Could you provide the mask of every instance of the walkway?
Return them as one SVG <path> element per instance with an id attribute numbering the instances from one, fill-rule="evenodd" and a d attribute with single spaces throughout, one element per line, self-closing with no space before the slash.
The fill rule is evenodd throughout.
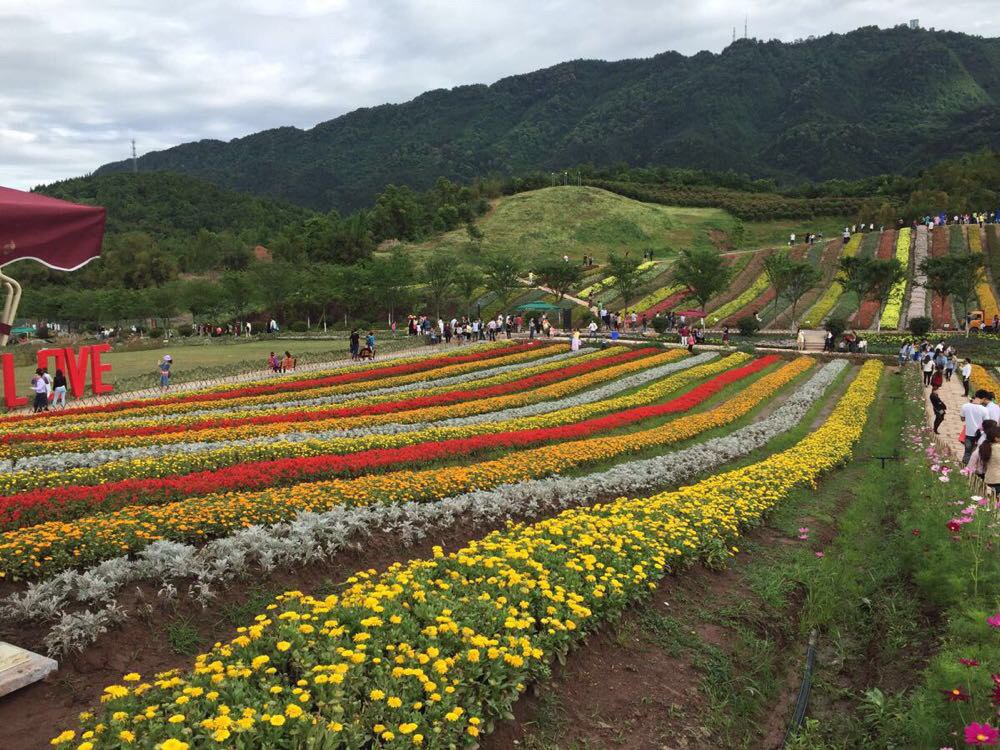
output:
<path id="1" fill-rule="evenodd" d="M 961 378 L 957 372 L 950 381 L 945 380 L 938 393 L 947 406 L 946 416 L 939 429 L 939 443 L 945 446 L 956 458 L 961 459 L 963 454 L 962 446 L 957 441 L 962 428 L 962 423 L 959 416 L 961 408 L 968 400 L 964 395 Z M 923 392 L 926 412 L 929 426 L 933 424 L 934 416 L 929 399 L 931 388 L 925 385 Z M 911 362 L 906 368 L 917 366 Z"/>

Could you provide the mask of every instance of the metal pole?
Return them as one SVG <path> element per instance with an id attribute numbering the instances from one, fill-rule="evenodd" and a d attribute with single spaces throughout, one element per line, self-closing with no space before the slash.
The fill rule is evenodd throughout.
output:
<path id="1" fill-rule="evenodd" d="M 7 297 L 4 306 L 3 315 L 0 319 L 0 347 L 6 346 L 9 338 L 9 332 L 10 328 L 13 324 L 21 296 L 21 287 L 17 281 L 0 272 L 0 280 L 7 291 Z"/>

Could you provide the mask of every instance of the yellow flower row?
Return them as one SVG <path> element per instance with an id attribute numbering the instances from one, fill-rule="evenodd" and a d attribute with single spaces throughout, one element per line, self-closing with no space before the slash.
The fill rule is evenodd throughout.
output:
<path id="1" fill-rule="evenodd" d="M 531 390 L 437 407 L 427 407 L 400 412 L 321 419 L 304 416 L 302 421 L 289 421 L 265 424 L 251 424 L 153 435 L 119 436 L 62 441 L 58 445 L 63 452 L 168 444 L 194 441 L 231 440 L 281 434 L 294 430 L 300 432 L 317 432 L 334 429 L 346 429 L 390 423 L 412 423 L 485 413 L 496 410 L 536 403 L 569 395 L 608 380 L 660 365 L 678 358 L 676 351 L 668 351 L 655 355 L 644 357 Z M 54 444 L 39 441 L 13 444 L 9 448 L 11 457 L 51 452 Z"/>
<path id="2" fill-rule="evenodd" d="M 763 293 L 769 287 L 769 281 L 767 275 L 762 272 L 747 289 L 736 298 L 714 310 L 708 313 L 713 321 L 719 321 L 724 320 L 734 313 L 739 311 Z"/>
<path id="3" fill-rule="evenodd" d="M 899 326 L 903 302 L 905 296 L 908 276 L 904 277 L 894 284 L 889 293 L 881 321 L 882 328 L 894 329 Z M 908 274 L 910 252 L 911 230 L 908 226 L 899 230 L 896 243 L 896 257 L 902 266 L 904 273 Z"/>
<path id="4" fill-rule="evenodd" d="M 397 434 L 376 434 L 358 437 L 319 439 L 302 442 L 279 442 L 262 445 L 237 445 L 194 453 L 181 453 L 104 463 L 99 467 L 67 469 L 49 472 L 30 471 L 0 475 L 0 494 L 20 492 L 34 488 L 73 485 L 88 485 L 129 478 L 162 477 L 230 466 L 235 464 L 282 458 L 352 453 L 378 448 L 389 448 L 426 442 L 569 424 L 606 412 L 613 412 L 653 403 L 674 391 L 751 359 L 748 354 L 738 354 L 681 372 L 627 395 L 558 410 L 540 415 L 472 425 L 433 428 Z M 672 350 L 652 359 L 659 364 L 678 358 L 684 350 Z"/>
<path id="5" fill-rule="evenodd" d="M 17 578 L 36 576 L 138 550 L 159 539 L 198 540 L 219 536 L 249 525 L 267 525 L 289 520 L 299 512 L 327 510 L 335 506 L 434 500 L 460 493 L 540 477 L 689 439 L 739 419 L 814 365 L 812 358 L 800 357 L 761 378 L 711 410 L 687 415 L 656 427 L 627 434 L 570 441 L 512 453 L 498 459 L 422 470 L 407 470 L 307 483 L 255 492 L 236 492 L 200 497 L 162 505 L 131 506 L 112 512 L 69 521 L 48 522 L 0 534 L 0 575 Z"/>
<path id="6" fill-rule="evenodd" d="M 742 529 L 754 524 L 798 487 L 813 486 L 820 476 L 846 461 L 862 431 L 877 390 L 882 364 L 867 363 L 824 425 L 795 446 L 749 466 L 713 476 L 694 485 L 649 497 L 573 509 L 533 524 L 515 524 L 449 554 L 435 547 L 432 558 L 356 573 L 341 593 L 318 598 L 294 590 L 281 595 L 231 640 L 196 658 L 192 672 L 161 672 L 150 683 L 134 672 L 104 690 L 102 717 L 82 716 L 83 738 L 111 745 L 124 730 L 147 746 L 193 746 L 236 735 L 252 746 L 301 747 L 319 735 L 333 747 L 453 747 L 471 744 L 516 700 L 528 681 L 545 677 L 547 661 L 564 654 L 581 636 L 645 595 L 669 572 L 710 549 L 729 548 Z M 71 729 L 56 739 L 75 739 Z"/>

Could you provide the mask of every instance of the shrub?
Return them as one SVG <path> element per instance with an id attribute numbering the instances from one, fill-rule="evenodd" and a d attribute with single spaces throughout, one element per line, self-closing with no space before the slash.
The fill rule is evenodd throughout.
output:
<path id="1" fill-rule="evenodd" d="M 163 329 L 155 328 L 148 332 L 148 337 L 154 339 L 162 338 L 164 334 Z"/>
<path id="2" fill-rule="evenodd" d="M 830 317 L 825 324 L 825 329 L 833 334 L 834 339 L 838 338 L 847 328 L 848 324 L 847 320 L 841 317 Z"/>
<path id="3" fill-rule="evenodd" d="M 917 337 L 925 337 L 930 331 L 932 326 L 932 322 L 930 318 L 925 316 L 920 316 L 910 319 L 908 325 L 909 330 Z"/>
<path id="4" fill-rule="evenodd" d="M 289 327 L 289 331 L 300 333 L 305 332 L 309 329 L 306 323 L 302 321 L 296 321 L 291 323 Z"/>
<path id="5" fill-rule="evenodd" d="M 178 334 L 183 337 L 189 337 L 193 335 L 193 329 L 192 325 L 185 324 L 178 327 Z"/>
<path id="6" fill-rule="evenodd" d="M 656 333 L 662 336 L 667 331 L 668 325 L 668 320 L 662 316 L 654 316 L 652 320 L 652 326 Z"/>
<path id="7" fill-rule="evenodd" d="M 742 336 L 749 337 L 753 336 L 760 328 L 760 322 L 752 315 L 748 315 L 740 318 L 737 322 L 737 326 L 739 331 Z"/>

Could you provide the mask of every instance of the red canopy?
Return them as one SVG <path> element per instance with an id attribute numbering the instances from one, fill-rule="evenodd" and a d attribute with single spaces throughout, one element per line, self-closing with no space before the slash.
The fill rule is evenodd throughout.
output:
<path id="1" fill-rule="evenodd" d="M 101 207 L 76 204 L 37 194 L 0 187 L 0 267 L 20 259 L 33 259 L 55 269 L 67 271 L 75 270 L 100 255 L 105 223 L 106 210 Z"/>

